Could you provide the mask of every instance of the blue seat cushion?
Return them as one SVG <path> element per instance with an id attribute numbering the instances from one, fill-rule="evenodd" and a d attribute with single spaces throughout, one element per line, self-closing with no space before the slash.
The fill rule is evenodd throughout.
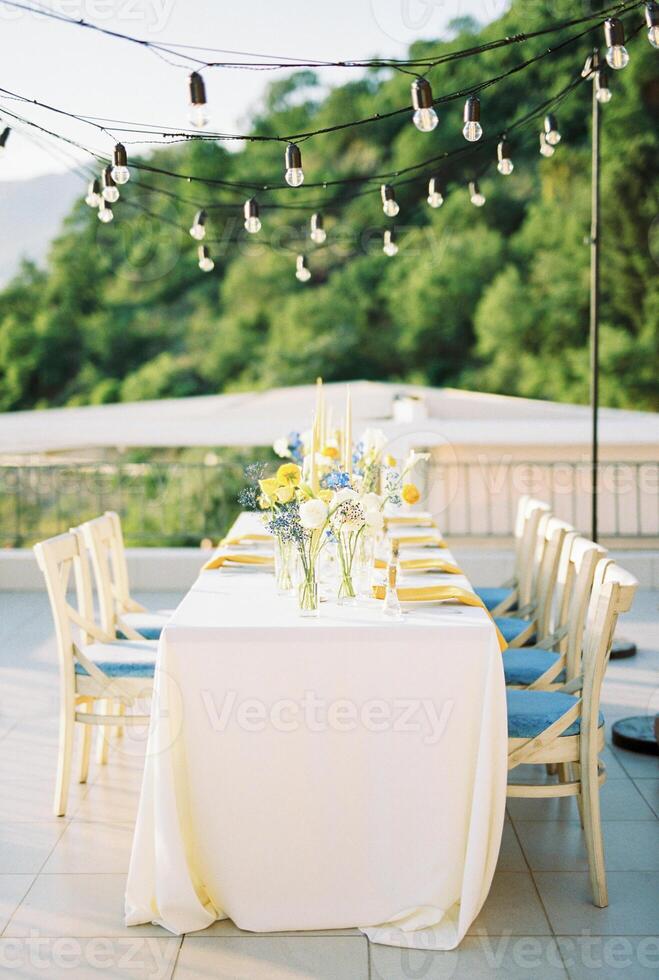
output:
<path id="1" fill-rule="evenodd" d="M 158 640 L 164 627 L 160 626 L 146 626 L 136 628 L 136 631 L 143 637 L 148 640 Z M 124 633 L 119 630 L 117 632 L 117 638 L 123 640 L 127 638 Z"/>
<path id="2" fill-rule="evenodd" d="M 542 649 L 528 649 L 523 647 L 517 648 L 509 647 L 503 653 L 503 662 L 506 685 L 527 685 L 532 683 L 545 673 L 554 663 L 559 656 L 555 651 Z M 565 682 L 565 672 L 561 671 L 555 681 Z"/>
<path id="3" fill-rule="evenodd" d="M 533 691 L 508 689 L 506 693 L 508 714 L 508 738 L 534 738 L 547 728 L 574 705 L 576 697 L 572 695 L 549 691 Z M 578 734 L 580 730 L 580 719 L 576 719 L 561 735 L 570 736 Z M 600 728 L 604 723 L 604 719 L 600 711 L 598 722 Z"/>
<path id="4" fill-rule="evenodd" d="M 531 625 L 529 621 L 515 617 L 502 617 L 494 617 L 495 622 L 502 634 L 505 640 L 509 643 L 513 641 Z M 534 638 L 532 635 L 526 642 L 531 644 Z"/>
<path id="5" fill-rule="evenodd" d="M 157 642 L 145 640 L 141 642 L 131 641 L 95 643 L 82 647 L 83 654 L 109 677 L 129 677 L 150 678 L 154 677 L 157 648 Z M 75 671 L 78 675 L 88 676 L 88 671 L 76 660 Z"/>
<path id="6" fill-rule="evenodd" d="M 498 587 L 496 588 L 476 588 L 476 593 L 481 599 L 488 610 L 491 611 L 512 594 L 513 590 L 505 587 Z M 510 608 L 515 609 L 518 603 L 514 603 Z"/>

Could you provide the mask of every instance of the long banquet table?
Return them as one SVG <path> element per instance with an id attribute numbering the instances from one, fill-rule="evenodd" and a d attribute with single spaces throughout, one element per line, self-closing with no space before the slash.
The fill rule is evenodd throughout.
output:
<path id="1" fill-rule="evenodd" d="M 177 934 L 203 929 L 217 919 L 229 917 L 241 928 L 258 932 L 359 927 L 375 942 L 432 949 L 457 947 L 487 897 L 499 851 L 505 803 L 507 735 L 504 681 L 501 656 L 493 624 L 484 609 L 454 604 L 408 606 L 401 621 L 386 620 L 376 599 L 349 608 L 325 601 L 318 619 L 299 618 L 295 600 L 276 596 L 272 570 L 259 565 L 203 570 L 162 634 L 159 646 L 146 761 L 126 894 L 126 924 L 156 923 Z M 405 576 L 404 583 L 470 585 L 463 575 Z M 242 514 L 229 536 L 255 531 L 255 515 Z M 415 547 L 402 552 L 402 558 L 429 554 Z M 448 548 L 434 553 L 455 562 Z"/>

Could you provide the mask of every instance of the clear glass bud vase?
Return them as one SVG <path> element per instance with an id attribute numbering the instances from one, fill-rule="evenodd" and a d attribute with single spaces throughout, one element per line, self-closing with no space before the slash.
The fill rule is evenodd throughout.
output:
<path id="1" fill-rule="evenodd" d="M 274 557 L 275 579 L 277 594 L 281 596 L 292 595 L 294 588 L 293 574 L 294 566 L 293 560 L 294 556 L 294 547 L 292 542 L 283 540 L 279 537 L 275 537 Z"/>
<path id="2" fill-rule="evenodd" d="M 303 617 L 317 617 L 319 613 L 318 567 L 316 561 L 311 561 L 300 556 L 297 568 L 297 591 L 299 615 Z"/>
<path id="3" fill-rule="evenodd" d="M 339 605 L 355 605 L 357 601 L 357 591 L 354 576 L 356 568 L 356 556 L 360 540 L 362 528 L 344 527 L 338 532 L 337 541 L 337 550 L 339 561 L 339 585 L 337 598 Z"/>

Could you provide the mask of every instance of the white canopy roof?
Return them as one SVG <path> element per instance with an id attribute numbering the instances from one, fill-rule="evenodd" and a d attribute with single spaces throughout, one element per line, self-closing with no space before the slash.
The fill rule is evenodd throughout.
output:
<path id="1" fill-rule="evenodd" d="M 101 448 L 210 446 L 263 446 L 296 429 L 310 427 L 315 401 L 315 385 L 262 391 L 0 414 L 0 454 L 35 453 Z M 456 445 L 587 445 L 590 439 L 590 412 L 589 407 L 450 389 L 438 389 L 402 384 L 359 381 L 350 383 L 353 411 L 353 434 L 358 435 L 367 427 L 382 428 L 390 438 L 399 437 L 430 446 L 448 441 Z M 659 444 L 659 414 L 601 409 L 601 441 L 603 445 Z M 338 424 L 344 413 L 347 383 L 334 383 L 325 385 L 326 402 Z"/>

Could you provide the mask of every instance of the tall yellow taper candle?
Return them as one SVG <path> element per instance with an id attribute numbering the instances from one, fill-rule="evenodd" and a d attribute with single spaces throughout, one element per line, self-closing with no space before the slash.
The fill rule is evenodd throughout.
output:
<path id="1" fill-rule="evenodd" d="M 319 488 L 317 470 L 318 435 L 318 417 L 317 414 L 314 418 L 312 432 L 311 457 L 311 489 L 316 494 Z"/>

